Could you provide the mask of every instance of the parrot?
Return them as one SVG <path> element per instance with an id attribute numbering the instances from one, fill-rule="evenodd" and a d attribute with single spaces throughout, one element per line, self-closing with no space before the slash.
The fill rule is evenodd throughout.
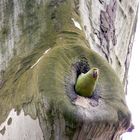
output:
<path id="1" fill-rule="evenodd" d="M 99 76 L 99 69 L 94 67 L 92 68 L 86 73 L 81 73 L 78 77 L 75 85 L 75 89 L 76 93 L 80 95 L 81 96 L 87 97 L 91 97 L 96 87 L 96 84 L 98 80 Z"/>

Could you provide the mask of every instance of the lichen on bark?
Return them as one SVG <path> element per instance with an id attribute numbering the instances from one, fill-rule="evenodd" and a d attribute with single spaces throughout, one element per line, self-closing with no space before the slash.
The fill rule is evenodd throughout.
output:
<path id="1" fill-rule="evenodd" d="M 2 123 L 7 117 L 12 107 L 19 113 L 23 108 L 25 115 L 30 115 L 34 119 L 39 118 L 40 125 L 45 139 L 59 139 L 64 140 L 71 139 L 76 140 L 97 139 L 115 140 L 131 126 L 131 115 L 126 104 L 125 98 L 125 94 L 123 90 L 123 86 L 117 75 L 108 63 L 108 62 L 95 52 L 89 48 L 91 48 L 88 42 L 83 31 L 80 12 L 78 11 L 80 4 L 78 0 L 53 0 L 36 2 L 35 0 L 30 1 L 22 1 L 18 2 L 24 12 L 19 12 L 18 19 L 17 17 L 18 26 L 21 32 L 19 40 L 15 44 L 15 49 L 18 48 L 18 52 L 11 56 L 12 60 L 6 60 L 8 63 L 7 67 L 2 77 L 2 83 L 0 87 L 0 106 L 1 110 L 0 123 Z M 75 85 L 77 78 L 81 73 L 86 73 L 91 67 L 97 67 L 100 71 L 99 81 L 92 97 L 87 98 L 77 95 L 75 89 Z M 112 30 L 109 30 L 110 36 L 112 36 Z"/>

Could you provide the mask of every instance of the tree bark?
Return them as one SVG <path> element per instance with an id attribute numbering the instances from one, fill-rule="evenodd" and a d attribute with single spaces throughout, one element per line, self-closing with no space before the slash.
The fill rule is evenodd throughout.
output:
<path id="1" fill-rule="evenodd" d="M 20 140 L 24 139 L 29 140 L 112 140 L 118 140 L 123 133 L 132 129 L 131 116 L 125 100 L 128 70 L 131 56 L 131 52 L 136 28 L 138 5 L 138 1 L 134 0 L 129 1 L 125 0 L 97 0 L 29 0 L 0 0 L 0 11 L 0 72 L 1 70 L 0 79 L 0 135 L 1 140 Z M 97 67 L 100 72 L 99 79 L 96 88 L 91 97 L 86 97 L 80 96 L 76 93 L 75 86 L 78 77 L 81 73 L 85 73 L 93 67 Z"/>

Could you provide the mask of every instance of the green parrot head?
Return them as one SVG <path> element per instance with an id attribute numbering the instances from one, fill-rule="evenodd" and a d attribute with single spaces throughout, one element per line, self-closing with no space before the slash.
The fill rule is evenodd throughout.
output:
<path id="1" fill-rule="evenodd" d="M 86 73 L 81 73 L 78 78 L 76 83 L 75 88 L 76 91 L 79 95 L 87 97 L 91 97 L 96 87 L 96 84 L 98 80 L 99 76 L 99 69 L 94 67 L 91 69 Z"/>

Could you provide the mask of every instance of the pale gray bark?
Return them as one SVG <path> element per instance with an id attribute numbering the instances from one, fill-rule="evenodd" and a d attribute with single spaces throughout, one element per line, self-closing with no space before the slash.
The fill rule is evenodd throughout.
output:
<path id="1" fill-rule="evenodd" d="M 85 33 L 92 49 L 99 53 L 102 56 L 110 63 L 120 78 L 124 85 L 128 84 L 127 83 L 127 77 L 130 61 L 132 49 L 135 33 L 137 20 L 138 6 L 138 1 L 134 0 L 129 1 L 121 0 L 115 1 L 117 0 L 97 0 L 99 1 L 91 0 L 86 0 L 88 1 L 81 0 L 80 7 L 80 11 L 84 28 Z"/>
<path id="2" fill-rule="evenodd" d="M 0 139 L 3 140 L 36 140 L 114 140 L 120 140 L 120 135 L 133 128 L 131 121 L 131 116 L 125 101 L 125 96 L 127 85 L 127 78 L 131 55 L 137 20 L 138 4 L 138 0 L 70 0 L 0 0 L 0 7 L 0 91 Z M 90 99 L 76 95 L 73 87 L 79 72 L 84 72 L 88 70 L 91 65 L 101 68 L 101 77 L 96 93 L 97 95 L 96 99 Z M 79 49 L 75 48 L 80 45 Z M 115 70 L 115 74 L 111 67 Z M 122 91 L 124 87 L 125 92 Z M 96 53 L 100 55 L 99 57 Z"/>

